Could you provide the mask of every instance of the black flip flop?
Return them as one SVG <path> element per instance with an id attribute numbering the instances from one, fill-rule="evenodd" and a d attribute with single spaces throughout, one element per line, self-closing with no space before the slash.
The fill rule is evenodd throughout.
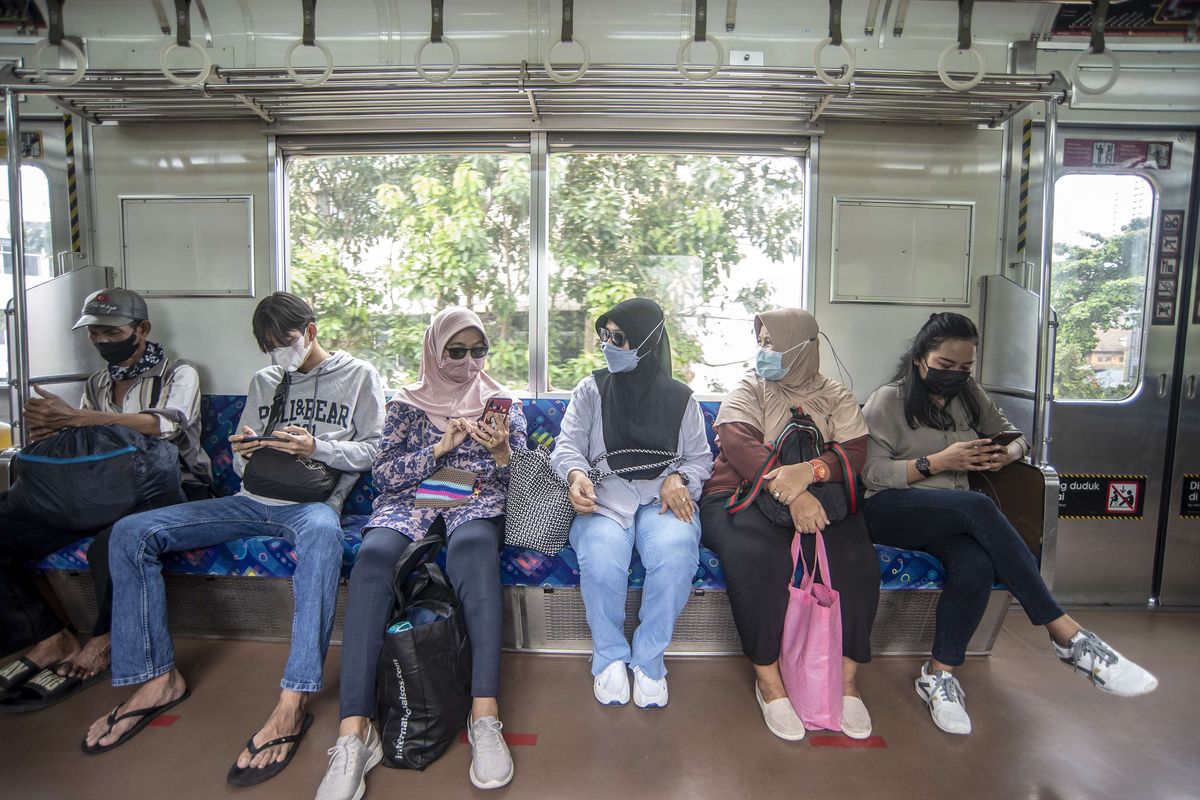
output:
<path id="1" fill-rule="evenodd" d="M 116 707 L 108 716 L 109 732 L 121 721 L 137 717 L 141 717 L 138 723 L 121 735 L 117 741 L 107 745 L 101 745 L 89 746 L 85 736 L 81 743 L 81 748 L 85 754 L 97 754 L 109 751 L 123 744 L 132 738 L 157 717 L 166 711 L 187 699 L 190 695 L 190 688 L 182 696 L 175 700 L 159 706 L 131 711 L 119 716 L 117 715 L 121 706 Z"/>
<path id="2" fill-rule="evenodd" d="M 0 714 L 20 714 L 30 711 L 40 711 L 77 694 L 88 688 L 108 679 L 112 673 L 106 669 L 102 670 L 89 678 L 81 678 L 71 675 L 59 675 L 57 671 L 61 665 L 57 664 L 43 670 L 16 690 L 0 701 Z"/>
<path id="3" fill-rule="evenodd" d="M 247 741 L 247 749 L 253 757 L 268 748 L 284 744 L 293 743 L 283 761 L 274 763 L 262 768 L 247 767 L 243 769 L 238 766 L 236 762 L 232 765 L 227 775 L 227 782 L 234 786 L 247 787 L 264 782 L 274 777 L 284 770 L 296 752 L 301 742 L 314 720 L 313 714 L 306 714 L 298 733 L 277 738 L 258 746 L 254 745 L 253 736 Z"/>
<path id="4" fill-rule="evenodd" d="M 23 656 L 6 665 L 0 670 L 0 699 L 5 698 L 42 671 L 41 667 Z"/>

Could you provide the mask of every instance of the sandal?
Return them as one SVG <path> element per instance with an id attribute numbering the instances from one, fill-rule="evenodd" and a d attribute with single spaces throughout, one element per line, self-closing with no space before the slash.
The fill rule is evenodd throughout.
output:
<path id="1" fill-rule="evenodd" d="M 121 735 L 117 741 L 107 745 L 97 745 L 89 746 L 85 737 L 80 744 L 84 753 L 91 754 L 99 754 L 113 749 L 125 743 L 139 732 L 162 713 L 184 701 L 190 696 L 190 688 L 177 699 L 165 704 L 144 709 L 140 709 L 117 716 L 121 706 L 114 708 L 107 718 L 109 733 L 121 721 L 137 717 L 141 718 L 137 724 Z"/>
<path id="2" fill-rule="evenodd" d="M 64 700 L 108 678 L 111 674 L 110 670 L 106 669 L 89 678 L 84 679 L 74 676 L 62 676 L 57 674 L 57 668 L 61 665 L 52 665 L 39 673 L 0 701 L 0 713 L 20 713 L 41 710 Z"/>
<path id="3" fill-rule="evenodd" d="M 300 729 L 298 733 L 281 737 L 256 746 L 252 736 L 247 743 L 247 750 L 253 757 L 268 748 L 284 744 L 293 743 L 282 761 L 273 763 L 263 768 L 248 767 L 244 768 L 239 767 L 236 762 L 232 765 L 227 775 L 227 781 L 232 785 L 242 787 L 252 786 L 266 781 L 278 775 L 290 762 L 297 750 L 300 742 L 304 738 L 314 719 L 313 715 L 306 713 Z"/>
<path id="4" fill-rule="evenodd" d="M 43 669 L 36 664 L 23 656 L 6 665 L 0 670 L 0 699 L 4 699 L 18 688 L 26 683 Z"/>

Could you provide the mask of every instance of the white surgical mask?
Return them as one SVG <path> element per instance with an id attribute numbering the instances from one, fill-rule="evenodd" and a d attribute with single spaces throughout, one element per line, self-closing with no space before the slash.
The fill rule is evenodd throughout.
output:
<path id="1" fill-rule="evenodd" d="M 311 351 L 311 344 L 306 345 L 303 335 L 289 345 L 271 350 L 272 363 L 282 367 L 287 373 L 295 372 L 307 359 Z"/>

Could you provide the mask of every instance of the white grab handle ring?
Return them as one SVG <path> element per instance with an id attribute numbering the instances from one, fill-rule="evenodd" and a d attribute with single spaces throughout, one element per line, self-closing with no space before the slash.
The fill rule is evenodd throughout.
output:
<path id="1" fill-rule="evenodd" d="M 582 49 L 583 59 L 579 69 L 570 73 L 560 72 L 553 68 L 552 61 L 552 56 L 556 47 L 566 43 L 562 40 L 556 41 L 547 52 L 544 62 L 544 68 L 551 79 L 561 84 L 569 84 L 574 83 L 581 79 L 590 67 L 591 59 L 590 50 L 584 41 L 574 37 L 572 41 Z"/>
<path id="2" fill-rule="evenodd" d="M 41 65 L 41 56 L 51 45 L 48 39 L 41 41 L 35 51 L 33 57 L 33 63 L 36 74 L 39 79 L 49 84 L 61 86 L 72 86 L 79 82 L 86 72 L 86 64 L 84 56 L 80 48 L 71 40 L 63 38 L 60 45 L 74 56 L 77 64 L 75 70 L 68 76 L 57 77 L 49 75 Z"/>
<path id="3" fill-rule="evenodd" d="M 431 39 L 427 38 L 419 45 L 414 57 L 414 66 L 419 75 L 428 82 L 439 83 L 446 81 L 455 74 L 460 65 L 460 53 L 456 44 L 448 37 L 443 36 L 440 42 L 445 44 L 450 48 L 452 55 L 452 61 L 447 71 L 439 74 L 432 74 L 426 71 L 421 62 L 422 55 L 426 47 L 433 43 Z"/>
<path id="4" fill-rule="evenodd" d="M 204 83 L 209 77 L 212 66 L 211 58 L 205 48 L 189 43 L 187 47 L 198 52 L 201 57 L 202 64 L 197 75 L 189 78 L 181 77 L 170 69 L 167 62 L 168 54 L 181 47 L 176 41 L 172 40 L 165 45 L 160 52 L 160 67 L 163 74 L 169 81 L 177 85 L 186 86 L 195 86 Z"/>
<path id="5" fill-rule="evenodd" d="M 1106 48 L 1102 53 L 1096 54 L 1090 47 L 1081 52 L 1072 60 L 1069 70 L 1069 80 L 1074 89 L 1089 95 L 1097 95 L 1105 93 L 1114 86 L 1120 75 L 1120 62 L 1117 56 L 1111 49 Z M 1108 80 L 1103 84 L 1097 87 L 1089 86 L 1082 81 L 1078 72 L 1080 66 L 1083 59 L 1093 54 L 1108 57 L 1112 66 L 1112 70 Z"/>
<path id="6" fill-rule="evenodd" d="M 690 46 L 694 43 L 694 39 L 690 38 L 681 41 L 677 51 L 676 64 L 679 73 L 687 79 L 698 82 L 707 80 L 715 76 L 724 64 L 725 60 L 725 48 L 716 36 L 707 35 L 705 41 L 712 44 L 716 51 L 716 62 L 711 68 L 702 72 L 691 71 L 686 68 L 685 59 Z"/>
<path id="7" fill-rule="evenodd" d="M 832 44 L 832 37 L 826 37 L 817 44 L 813 54 L 814 70 L 819 78 L 828 85 L 837 86 L 842 86 L 850 84 L 855 72 L 855 57 L 853 52 L 844 41 L 838 46 L 846 53 L 848 62 L 844 67 L 843 75 L 839 78 L 835 78 L 825 71 L 821 64 L 821 56 L 825 48 Z"/>
<path id="8" fill-rule="evenodd" d="M 332 54 L 328 47 L 322 43 L 314 41 L 313 47 L 317 48 L 324 56 L 325 64 L 323 72 L 314 78 L 301 76 L 294 67 L 293 62 L 294 53 L 300 47 L 304 45 L 303 40 L 298 39 L 289 46 L 285 53 L 285 65 L 288 75 L 301 86 L 314 87 L 319 86 L 326 82 L 332 75 L 334 66 Z"/>
<path id="9" fill-rule="evenodd" d="M 973 46 L 965 51 L 960 50 L 957 43 L 951 43 L 940 54 L 937 67 L 938 74 L 944 85 L 953 90 L 963 92 L 968 91 L 978 86 L 985 76 L 986 72 L 986 64 L 982 53 Z M 957 52 L 966 52 L 974 57 L 978 65 L 978 69 L 973 78 L 964 82 L 953 79 L 949 76 L 946 67 L 949 56 Z"/>

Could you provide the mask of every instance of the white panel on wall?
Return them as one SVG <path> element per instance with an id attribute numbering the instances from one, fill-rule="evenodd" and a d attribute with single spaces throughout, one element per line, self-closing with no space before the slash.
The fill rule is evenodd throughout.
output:
<path id="1" fill-rule="evenodd" d="M 253 200 L 250 195 L 237 196 L 171 197 L 153 196 L 121 198 L 121 224 L 125 286 L 149 296 L 253 296 Z"/>
<path id="2" fill-rule="evenodd" d="M 974 208 L 972 203 L 933 203 L 910 200 L 835 198 L 833 202 L 833 240 L 831 302 L 893 303 L 960 306 L 969 304 L 971 253 Z"/>

